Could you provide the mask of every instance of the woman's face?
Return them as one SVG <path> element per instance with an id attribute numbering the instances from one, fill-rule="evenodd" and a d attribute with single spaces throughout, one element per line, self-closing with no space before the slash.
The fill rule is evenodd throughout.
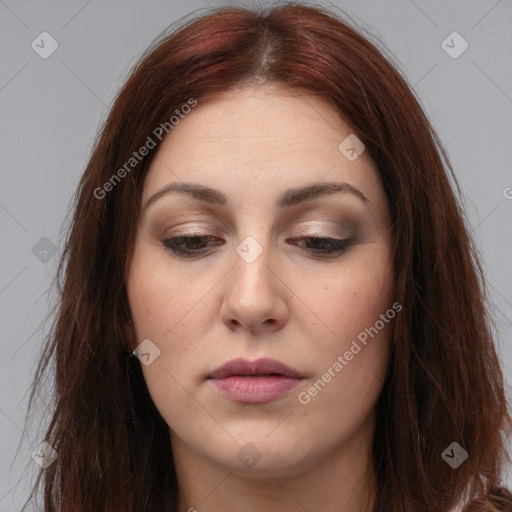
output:
<path id="1" fill-rule="evenodd" d="M 170 132 L 155 155 L 145 181 L 140 225 L 127 274 L 127 288 L 135 336 L 134 347 L 142 343 L 139 353 L 146 382 L 154 403 L 169 426 L 175 456 L 196 457 L 233 471 L 271 471 L 276 477 L 307 469 L 328 457 L 351 453 L 355 465 L 366 463 L 374 424 L 373 410 L 386 373 L 393 317 L 400 307 L 393 306 L 393 279 L 389 215 L 385 194 L 373 161 L 349 136 L 351 132 L 327 102 L 314 96 L 268 86 L 240 89 L 197 104 Z M 233 360 L 244 360 L 222 372 L 214 371 Z M 172 183 L 181 188 L 160 193 Z"/>

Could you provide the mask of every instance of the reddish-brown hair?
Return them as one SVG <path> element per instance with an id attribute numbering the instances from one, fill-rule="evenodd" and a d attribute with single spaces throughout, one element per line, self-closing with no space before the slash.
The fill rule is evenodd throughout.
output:
<path id="1" fill-rule="evenodd" d="M 144 179 L 157 147 L 100 200 L 94 193 L 143 145 L 149 135 L 191 97 L 200 102 L 213 93 L 230 91 L 243 84 L 273 83 L 319 95 L 328 101 L 365 145 L 379 172 L 390 206 L 397 301 L 404 306 L 396 320 L 388 375 L 378 401 L 373 453 L 378 477 L 378 494 L 375 512 L 446 512 L 464 501 L 473 500 L 467 511 L 512 510 L 510 495 L 499 486 L 505 452 L 503 436 L 509 432 L 510 422 L 500 367 L 493 344 L 494 330 L 487 312 L 487 294 L 480 264 L 463 215 L 460 192 L 447 155 L 407 82 L 368 35 L 327 10 L 303 5 L 286 4 L 267 11 L 224 7 L 180 24 L 154 42 L 134 68 L 118 96 L 99 135 L 75 196 L 74 213 L 58 271 L 59 309 L 35 376 L 30 404 L 47 369 L 55 369 L 55 405 L 45 438 L 59 453 L 57 461 L 39 474 L 34 491 L 43 483 L 45 512 L 127 512 L 176 511 L 177 488 L 168 428 L 151 400 L 138 361 L 126 357 L 129 310 L 125 286 L 125 271 L 134 243 Z M 467 460 L 454 470 L 442 459 L 441 454 L 455 440 L 469 453 Z"/>

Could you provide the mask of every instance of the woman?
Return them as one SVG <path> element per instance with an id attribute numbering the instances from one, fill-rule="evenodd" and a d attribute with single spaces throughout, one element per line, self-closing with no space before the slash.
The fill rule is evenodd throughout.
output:
<path id="1" fill-rule="evenodd" d="M 447 156 L 408 84 L 370 41 L 344 21 L 323 9 L 289 4 L 264 12 L 227 7 L 187 22 L 158 40 L 138 62 L 112 107 L 78 188 L 73 220 L 59 269 L 61 292 L 58 315 L 35 378 L 34 395 L 45 371 L 56 366 L 56 406 L 45 440 L 59 456 L 40 473 L 35 489 L 44 482 L 44 511 L 286 511 L 299 510 L 399 512 L 512 510 L 512 499 L 500 482 L 510 421 L 485 298 L 481 267 L 449 179 L 458 187 Z"/>

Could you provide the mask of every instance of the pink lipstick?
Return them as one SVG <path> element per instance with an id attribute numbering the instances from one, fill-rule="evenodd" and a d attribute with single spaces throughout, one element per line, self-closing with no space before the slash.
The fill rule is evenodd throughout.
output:
<path id="1" fill-rule="evenodd" d="M 304 377 L 298 372 L 284 364 L 274 359 L 264 358 L 251 362 L 240 358 L 227 362 L 206 377 L 217 392 L 229 399 L 238 402 L 252 404 L 264 403 L 278 399 L 297 385 Z"/>

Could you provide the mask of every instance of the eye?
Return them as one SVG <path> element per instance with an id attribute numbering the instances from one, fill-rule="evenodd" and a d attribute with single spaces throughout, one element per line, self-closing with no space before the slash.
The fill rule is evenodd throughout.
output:
<path id="1" fill-rule="evenodd" d="M 191 257 L 202 252 L 207 248 L 205 245 L 205 241 L 215 241 L 216 237 L 210 235 L 198 234 L 167 238 L 162 240 L 162 244 L 176 255 L 184 257 Z M 219 243 L 214 245 L 220 245 Z"/>
<path id="2" fill-rule="evenodd" d="M 181 257 L 190 258 L 199 255 L 209 248 L 216 245 L 221 245 L 223 242 L 216 237 L 211 235 L 197 233 L 195 234 L 167 238 L 162 240 L 162 245 L 176 255 Z M 344 253 L 353 245 L 353 241 L 349 239 L 339 239 L 328 237 L 304 237 L 300 238 L 290 239 L 290 243 L 297 246 L 304 247 L 300 242 L 306 242 L 304 250 L 320 257 L 335 257 Z"/>
<path id="3" fill-rule="evenodd" d="M 298 241 L 299 242 L 306 242 L 306 250 L 321 257 L 334 257 L 344 253 L 353 245 L 353 241 L 349 239 L 339 239 L 328 237 L 301 237 L 303 238 L 292 239 L 292 242 Z"/>

